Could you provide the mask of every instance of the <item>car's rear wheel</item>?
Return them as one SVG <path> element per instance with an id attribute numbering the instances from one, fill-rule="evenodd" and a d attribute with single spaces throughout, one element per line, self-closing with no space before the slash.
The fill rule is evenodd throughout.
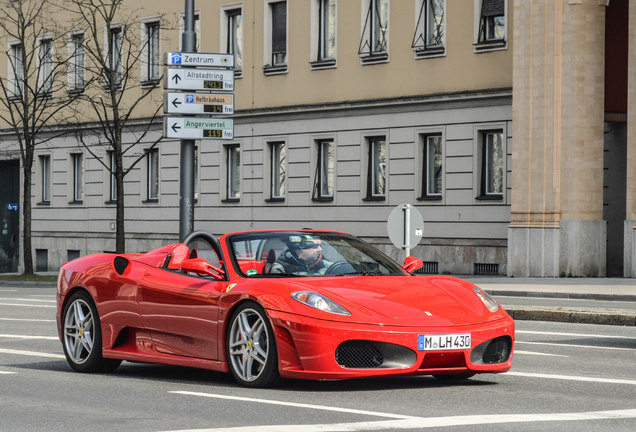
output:
<path id="1" fill-rule="evenodd" d="M 68 362 L 73 369 L 80 372 L 108 372 L 117 368 L 122 360 L 104 359 L 102 355 L 102 343 L 100 322 L 97 310 L 91 297 L 85 291 L 78 291 L 71 296 L 64 309 L 63 318 L 63 349 Z"/>
<path id="2" fill-rule="evenodd" d="M 277 348 L 272 327 L 262 307 L 253 302 L 248 302 L 239 306 L 232 316 L 227 337 L 227 356 L 231 372 L 235 379 L 241 384 L 252 387 L 261 387 L 270 386 L 279 380 Z"/>

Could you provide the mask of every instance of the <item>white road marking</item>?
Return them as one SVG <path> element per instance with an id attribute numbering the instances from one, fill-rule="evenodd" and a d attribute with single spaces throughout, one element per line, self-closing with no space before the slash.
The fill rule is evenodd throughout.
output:
<path id="1" fill-rule="evenodd" d="M 636 409 L 571 413 L 519 414 L 502 414 L 440 417 L 426 417 L 406 416 L 378 412 L 308 404 L 302 404 L 261 399 L 238 397 L 214 394 L 180 391 L 171 391 L 170 393 L 268 404 L 332 411 L 394 418 L 389 420 L 327 424 L 287 425 L 266 425 L 220 428 L 176 430 L 171 432 L 251 432 L 256 429 L 266 432 L 295 432 L 299 430 L 306 432 L 347 431 L 364 431 L 394 429 L 423 429 L 439 427 L 470 426 L 481 425 L 540 422 L 584 421 L 599 420 L 628 419 L 636 418 Z"/>
<path id="2" fill-rule="evenodd" d="M 554 343 L 542 342 L 537 342 L 521 341 L 515 340 L 515 345 L 521 344 L 532 345 L 552 346 L 561 347 L 579 348 L 588 349 L 616 350 L 625 351 L 635 351 L 636 348 L 611 347 L 599 346 L 586 345 L 570 344 Z"/>
<path id="3" fill-rule="evenodd" d="M 554 357 L 560 357 L 569 358 L 569 356 L 565 355 L 554 354 L 535 352 L 519 350 L 515 350 L 514 353 L 515 355 L 519 354 L 526 355 L 543 356 Z"/>
<path id="4" fill-rule="evenodd" d="M 553 332 L 534 331 L 516 330 L 516 334 L 544 335 L 557 336 L 581 337 L 598 338 L 624 339 L 631 340 L 635 338 L 633 338 L 624 336 L 608 335 L 595 334 L 581 333 Z"/>
<path id="5" fill-rule="evenodd" d="M 56 299 L 50 300 L 39 299 L 29 298 L 1 298 L 0 296 L 0 300 L 9 301 L 33 302 L 39 302 L 56 303 Z"/>
<path id="6" fill-rule="evenodd" d="M 0 375 L 16 374 L 16 372 L 6 371 L 1 371 L 0 369 Z"/>
<path id="7" fill-rule="evenodd" d="M 524 372 L 510 371 L 505 373 L 505 375 L 524 377 L 548 379 L 587 382 L 600 383 L 615 384 L 636 385 L 636 380 L 614 379 L 610 378 L 594 377 L 578 376 L 562 375 L 550 374 L 534 373 Z"/>
<path id="8" fill-rule="evenodd" d="M 0 306 L 4 306 L 21 307 L 30 307 L 49 308 L 56 308 L 56 306 L 54 305 L 50 305 L 22 304 L 4 303 L 0 303 Z"/>
<path id="9" fill-rule="evenodd" d="M 0 348 L 0 353 L 20 355 L 38 357 L 49 358 L 64 359 L 65 357 L 64 355 L 48 353 L 37 352 L 29 351 L 18 350 L 6 349 Z"/>
<path id="10" fill-rule="evenodd" d="M 0 292 L 16 292 L 19 290 L 15 289 L 0 289 Z"/>
<path id="11" fill-rule="evenodd" d="M 20 339 L 41 340 L 59 340 L 59 337 L 55 336 L 45 336 L 23 335 L 0 334 L 0 338 L 9 338 Z"/>
<path id="12" fill-rule="evenodd" d="M 35 319 L 15 318 L 6 318 L 0 317 L 0 321 L 16 321 L 35 322 L 55 322 L 55 320 L 43 319 Z"/>

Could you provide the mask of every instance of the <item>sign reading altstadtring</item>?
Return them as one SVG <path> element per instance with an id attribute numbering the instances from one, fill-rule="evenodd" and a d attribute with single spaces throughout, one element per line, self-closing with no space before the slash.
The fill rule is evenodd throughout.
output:
<path id="1" fill-rule="evenodd" d="M 234 70 L 215 70 L 167 68 L 164 75 L 164 89 L 181 90 L 193 91 L 202 90 L 213 90 L 234 91 Z"/>

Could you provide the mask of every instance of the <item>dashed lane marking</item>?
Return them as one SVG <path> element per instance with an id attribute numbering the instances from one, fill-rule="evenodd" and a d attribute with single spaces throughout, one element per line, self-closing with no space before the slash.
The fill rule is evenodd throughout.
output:
<path id="1" fill-rule="evenodd" d="M 515 333 L 517 334 L 540 335 L 560 336 L 577 337 L 595 338 L 612 339 L 625 339 L 630 340 L 635 338 L 630 337 L 613 335 L 592 334 L 586 333 L 579 333 L 557 332 L 531 331 L 527 330 L 516 330 Z"/>
<path id="2" fill-rule="evenodd" d="M 0 334 L 0 338 L 25 339 L 23 340 L 59 340 L 59 337 L 55 336 L 45 336 L 25 335 Z"/>
<path id="3" fill-rule="evenodd" d="M 45 319 L 36 319 L 16 318 L 10 318 L 0 317 L 0 321 L 11 321 L 30 322 L 55 322 L 55 320 Z"/>
<path id="4" fill-rule="evenodd" d="M 509 371 L 504 374 L 508 376 L 514 376 L 545 379 L 560 380 L 600 383 L 613 384 L 636 385 L 636 380 L 617 379 L 609 378 L 565 375 L 553 374 L 534 373 L 513 371 Z"/>
<path id="5" fill-rule="evenodd" d="M 17 350 L 0 348 L 0 353 L 9 354 L 28 356 L 37 357 L 47 358 L 64 359 L 65 357 L 64 355 L 49 353 L 35 352 L 31 351 Z"/>
<path id="6" fill-rule="evenodd" d="M 22 307 L 28 307 L 49 308 L 56 308 L 56 306 L 54 305 L 49 305 L 33 304 L 29 304 L 9 303 L 0 303 L 0 306 Z"/>
<path id="7" fill-rule="evenodd" d="M 547 346 L 566 347 L 573 348 L 592 349 L 613 350 L 624 351 L 635 351 L 636 348 L 615 347 L 597 346 L 590 345 L 568 344 L 559 343 L 537 342 L 521 341 L 515 340 L 515 345 L 523 344 L 526 345 L 536 345 Z"/>
<path id="8" fill-rule="evenodd" d="M 514 353 L 516 355 L 520 354 L 523 355 L 545 356 L 550 357 L 558 357 L 569 358 L 569 356 L 565 355 L 557 354 L 553 354 L 537 352 L 519 350 L 515 350 Z"/>

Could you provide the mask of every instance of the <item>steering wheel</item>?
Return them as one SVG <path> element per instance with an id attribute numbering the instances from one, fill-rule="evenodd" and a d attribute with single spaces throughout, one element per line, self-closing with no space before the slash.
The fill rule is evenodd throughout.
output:
<path id="1" fill-rule="evenodd" d="M 352 265 L 348 262 L 344 260 L 339 260 L 334 262 L 329 266 L 325 272 L 325 275 L 335 275 L 348 273 L 356 271 L 355 270 Z"/>

